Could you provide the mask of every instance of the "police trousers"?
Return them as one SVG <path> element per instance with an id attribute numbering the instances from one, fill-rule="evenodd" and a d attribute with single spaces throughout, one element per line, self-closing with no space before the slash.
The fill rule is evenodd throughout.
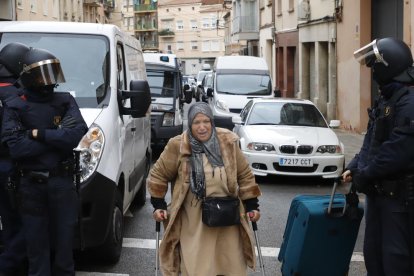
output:
<path id="1" fill-rule="evenodd" d="M 404 276 L 411 275 L 410 242 L 410 234 L 407 208 L 404 203 L 400 200 L 389 198 L 382 196 L 366 196 L 366 210 L 365 214 L 366 224 L 364 242 L 364 257 L 367 270 L 369 276 Z"/>
<path id="2" fill-rule="evenodd" d="M 27 175 L 23 175 L 20 182 L 21 209 L 24 232 L 27 245 L 27 251 L 29 262 L 29 276 L 48 276 L 52 275 L 59 276 L 74 275 L 73 245 L 74 231 L 77 219 L 77 197 L 75 188 L 72 177 L 68 176 L 52 176 L 46 179 L 38 180 Z"/>
<path id="3" fill-rule="evenodd" d="M 0 256 L 0 272 L 11 273 L 22 265 L 26 255 L 26 251 L 22 229 L 21 218 L 16 206 L 12 206 L 7 189 L 8 178 L 12 172 L 13 166 L 9 158 L 0 158 L 0 211 L 1 221 L 3 229 L 1 235 L 1 241 L 4 247 L 4 249 Z"/>

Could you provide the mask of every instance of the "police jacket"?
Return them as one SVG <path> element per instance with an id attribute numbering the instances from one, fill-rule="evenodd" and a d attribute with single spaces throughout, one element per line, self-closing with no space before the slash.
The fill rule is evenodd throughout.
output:
<path id="1" fill-rule="evenodd" d="M 72 151 L 78 144 L 80 140 L 87 130 L 87 126 L 73 97 L 68 93 L 52 93 L 47 96 L 39 96 L 29 90 L 25 90 L 24 95 L 10 100 L 4 111 L 2 135 L 2 141 L 6 143 L 9 148 L 11 157 L 16 160 L 20 169 L 35 170 L 52 170 L 58 168 L 61 162 L 72 159 Z M 72 117 L 72 124 L 65 127 L 62 123 L 66 117 Z M 35 138 L 31 135 L 33 129 L 38 129 L 38 136 Z"/>
<path id="2" fill-rule="evenodd" d="M 1 123 L 3 118 L 4 108 L 8 101 L 15 97 L 18 97 L 21 90 L 14 86 L 12 82 L 14 82 L 14 80 L 2 79 L 0 79 L 0 132 L 1 134 L 2 125 Z M 2 143 L 0 143 L 0 158 L 8 158 L 9 154 L 8 149 L 6 145 Z"/>
<path id="3" fill-rule="evenodd" d="M 357 166 L 360 171 L 361 177 L 368 179 L 395 179 L 409 172 L 414 168 L 414 87 L 406 86 L 400 83 L 392 83 L 381 92 L 383 96 L 379 100 L 377 105 L 371 110 L 369 126 L 358 158 L 363 158 Z M 351 162 L 349 166 L 356 166 Z"/>

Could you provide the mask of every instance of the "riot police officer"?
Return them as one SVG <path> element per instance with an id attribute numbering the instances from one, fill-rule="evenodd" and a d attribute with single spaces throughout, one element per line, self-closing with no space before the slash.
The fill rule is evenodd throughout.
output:
<path id="1" fill-rule="evenodd" d="M 77 218 L 77 198 L 73 178 L 73 150 L 87 130 L 86 124 L 73 97 L 68 93 L 54 93 L 56 85 L 65 81 L 59 60 L 51 53 L 43 49 L 30 48 L 23 60 L 23 69 L 19 81 L 25 89 L 23 95 L 10 101 L 4 111 L 2 138 L 8 145 L 11 156 L 16 160 L 20 176 L 19 191 L 21 212 L 29 262 L 29 275 L 74 275 L 73 246 L 74 229 Z"/>
<path id="2" fill-rule="evenodd" d="M 0 275 L 10 275 L 17 274 L 17 272 L 22 265 L 25 257 L 25 246 L 20 217 L 17 210 L 14 200 L 14 190 L 12 190 L 11 184 L 8 180 L 12 173 L 13 169 L 13 163 L 9 155 L 6 145 L 0 144 L 0 213 L 2 228 L 2 237 L 1 241 L 3 245 L 4 249 L 0 256 Z M 16 82 L 22 69 L 22 60 L 25 54 L 29 51 L 29 47 L 20 43 L 9 43 L 0 50 L 0 132 L 1 130 L 1 123 L 3 115 L 3 106 L 7 105 L 7 102 L 11 99 L 19 96 L 21 90 L 16 86 Z"/>
<path id="3" fill-rule="evenodd" d="M 366 226 L 364 240 L 364 257 L 368 275 L 414 275 L 413 249 L 412 244 L 414 236 L 413 221 L 413 214 L 409 207 L 413 203 L 412 198 L 408 197 L 413 188 L 414 156 L 414 98 L 414 74 L 413 59 L 410 49 L 403 41 L 393 38 L 381 38 L 374 41 L 354 52 L 355 58 L 361 63 L 371 68 L 373 73 L 373 77 L 379 88 L 379 97 L 369 112 L 369 120 L 367 132 L 361 150 L 350 163 L 344 173 L 343 178 L 345 182 L 352 181 L 358 191 L 366 194 Z"/>

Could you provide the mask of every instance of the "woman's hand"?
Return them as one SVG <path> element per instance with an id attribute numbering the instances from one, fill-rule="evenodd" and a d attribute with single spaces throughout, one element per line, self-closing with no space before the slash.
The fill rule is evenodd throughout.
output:
<path id="1" fill-rule="evenodd" d="M 163 220 L 167 219 L 167 211 L 162 209 L 157 209 L 153 212 L 153 216 L 154 220 L 158 221 L 159 222 L 163 221 Z"/>
<path id="2" fill-rule="evenodd" d="M 347 171 L 343 172 L 342 177 L 342 179 L 344 183 L 348 183 L 352 181 L 352 174 L 350 170 L 345 170 Z"/>
<path id="3" fill-rule="evenodd" d="M 257 222 L 260 218 L 260 212 L 257 210 L 253 210 L 247 213 L 247 214 L 250 220 L 250 221 L 255 222 Z"/>

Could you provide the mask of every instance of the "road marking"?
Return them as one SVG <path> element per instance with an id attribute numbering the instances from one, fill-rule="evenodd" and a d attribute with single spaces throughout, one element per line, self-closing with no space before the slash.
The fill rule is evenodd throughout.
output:
<path id="1" fill-rule="evenodd" d="M 156 243 L 155 239 L 142 239 L 128 238 L 124 238 L 123 241 L 123 247 L 128 248 L 154 249 L 156 249 Z M 280 248 L 268 247 L 261 247 L 261 252 L 263 257 L 272 257 L 276 258 L 279 253 Z M 362 252 L 355 252 L 352 256 L 351 261 L 358 262 L 362 262 L 364 261 Z M 256 248 L 256 252 L 257 254 L 257 250 Z"/>
<path id="2" fill-rule="evenodd" d="M 78 276 L 129 276 L 129 274 L 110 273 L 106 273 L 92 272 L 88 272 L 76 271 L 75 275 Z"/>

